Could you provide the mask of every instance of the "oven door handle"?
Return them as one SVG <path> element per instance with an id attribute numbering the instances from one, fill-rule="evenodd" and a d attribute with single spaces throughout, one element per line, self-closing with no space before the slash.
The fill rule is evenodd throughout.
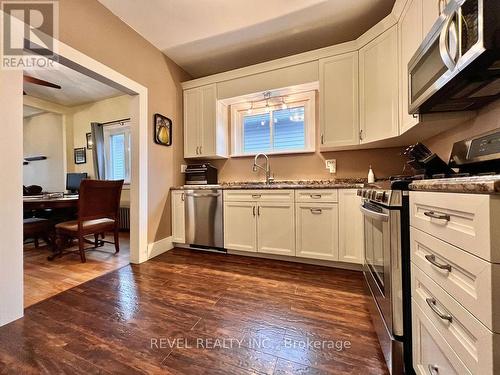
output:
<path id="1" fill-rule="evenodd" d="M 362 213 L 366 216 L 373 218 L 377 220 L 386 222 L 389 221 L 389 216 L 388 214 L 380 213 L 370 210 L 362 206 L 360 206 L 360 209 Z"/>

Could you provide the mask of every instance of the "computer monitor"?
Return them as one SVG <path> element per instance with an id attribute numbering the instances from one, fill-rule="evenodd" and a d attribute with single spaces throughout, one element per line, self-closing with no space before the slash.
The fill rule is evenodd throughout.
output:
<path id="1" fill-rule="evenodd" d="M 67 173 L 66 186 L 66 188 L 69 192 L 74 193 L 78 193 L 80 186 L 81 181 L 88 178 L 88 174 L 86 173 Z"/>

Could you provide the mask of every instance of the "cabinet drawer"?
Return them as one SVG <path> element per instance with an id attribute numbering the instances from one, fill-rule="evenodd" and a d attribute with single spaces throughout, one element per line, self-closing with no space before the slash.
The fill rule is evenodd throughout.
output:
<path id="1" fill-rule="evenodd" d="M 498 349 L 499 335 L 490 331 L 422 271 L 413 264 L 412 269 L 412 297 L 414 302 L 424 313 L 464 364 L 474 374 L 494 374 L 495 365 L 499 365 L 500 355 Z"/>
<path id="2" fill-rule="evenodd" d="M 305 189 L 301 190 L 296 190 L 295 195 L 296 202 L 310 203 L 311 202 L 327 202 L 334 203 L 338 202 L 338 190 L 334 189 Z"/>
<path id="3" fill-rule="evenodd" d="M 417 375 L 443 374 L 450 375 L 465 375 L 471 373 L 444 339 L 439 333 L 436 328 L 414 301 L 412 304 L 412 334 L 413 366 Z"/>
<path id="4" fill-rule="evenodd" d="M 500 332 L 500 296 L 497 292 L 500 288 L 500 265 L 487 262 L 460 249 L 425 233 L 415 228 L 411 228 L 411 260 L 425 273 L 493 332 Z M 450 268 L 445 269 L 446 265 Z"/>
<path id="5" fill-rule="evenodd" d="M 239 190 L 224 190 L 224 201 L 234 201 L 247 202 L 249 201 L 258 202 L 262 201 L 267 202 L 294 202 L 294 190 L 272 189 L 274 190 L 250 190 L 243 189 Z"/>
<path id="6" fill-rule="evenodd" d="M 421 192 L 410 192 L 410 221 L 412 226 L 441 239 L 486 260 L 496 263 L 500 263 L 500 231 L 495 230 L 494 223 L 500 219 L 500 197 L 487 195 Z"/>

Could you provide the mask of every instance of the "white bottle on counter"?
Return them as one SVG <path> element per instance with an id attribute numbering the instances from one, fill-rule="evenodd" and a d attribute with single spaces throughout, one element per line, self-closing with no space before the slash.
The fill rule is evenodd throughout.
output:
<path id="1" fill-rule="evenodd" d="M 375 181 L 375 176 L 371 166 L 370 164 L 368 175 L 368 183 L 374 183 Z"/>

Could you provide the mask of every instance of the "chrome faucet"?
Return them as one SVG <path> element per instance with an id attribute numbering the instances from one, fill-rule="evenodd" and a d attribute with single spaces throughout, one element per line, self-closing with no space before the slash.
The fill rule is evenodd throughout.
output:
<path id="1" fill-rule="evenodd" d="M 271 175 L 269 159 L 267 155 L 262 153 L 260 153 L 255 156 L 253 167 L 253 171 L 256 172 L 260 169 L 264 171 L 266 175 L 266 183 L 268 184 L 273 182 L 275 177 L 271 176 Z M 257 163 L 258 159 L 262 155 L 265 159 L 265 166 L 262 166 Z"/>

